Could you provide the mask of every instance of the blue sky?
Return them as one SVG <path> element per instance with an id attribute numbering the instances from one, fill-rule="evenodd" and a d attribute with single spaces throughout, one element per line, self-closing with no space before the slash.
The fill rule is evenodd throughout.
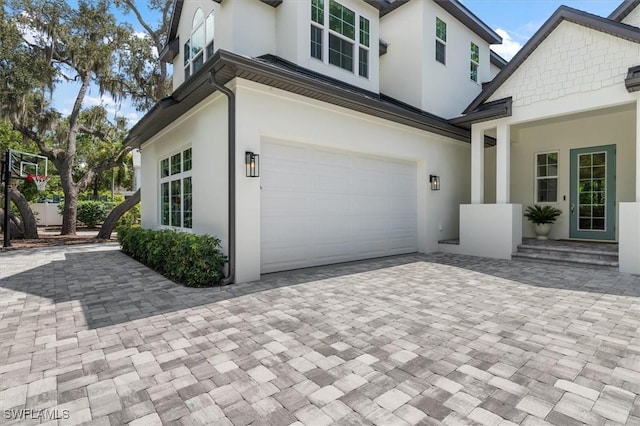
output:
<path id="1" fill-rule="evenodd" d="M 553 13 L 559 6 L 564 5 L 602 16 L 607 17 L 623 0 L 585 0 L 578 1 L 566 0 L 562 1 L 554 0 L 461 0 L 463 4 L 502 36 L 504 41 L 502 46 L 494 46 L 493 49 L 507 59 L 511 58 L 517 51 L 541 26 Z"/>
<path id="2" fill-rule="evenodd" d="M 561 4 L 602 16 L 608 16 L 623 0 L 475 0 L 460 0 L 464 5 L 503 37 L 503 45 L 491 47 L 497 52 L 507 59 L 511 58 L 555 11 Z M 113 114 L 126 117 L 129 121 L 129 125 L 133 125 L 144 113 L 137 112 L 127 101 L 117 105 L 109 96 L 100 97 L 96 88 L 92 88 L 85 100 L 85 107 L 102 104 Z M 54 95 L 54 106 L 63 113 L 70 112 L 77 89 L 68 86 L 64 87 L 60 86 Z M 139 29 L 139 26 L 132 15 L 125 16 L 121 13 L 117 13 L 118 18 L 127 21 Z M 145 12 L 145 18 L 154 23 L 158 20 L 159 16 Z"/>

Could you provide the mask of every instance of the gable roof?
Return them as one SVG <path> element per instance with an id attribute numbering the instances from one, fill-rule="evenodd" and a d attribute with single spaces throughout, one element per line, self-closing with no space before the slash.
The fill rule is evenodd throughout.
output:
<path id="1" fill-rule="evenodd" d="M 560 6 L 554 13 L 520 50 L 502 71 L 489 83 L 469 106 L 465 110 L 462 114 L 466 114 L 477 109 L 483 103 L 504 83 L 509 79 L 509 78 L 526 60 L 547 37 L 564 21 L 570 22 L 610 34 L 633 42 L 640 43 L 640 28 L 635 27 L 565 6 Z"/>
<path id="2" fill-rule="evenodd" d="M 224 84 L 238 77 L 328 103 L 465 142 L 469 142 L 470 138 L 469 130 L 456 126 L 445 119 L 410 106 L 389 97 L 370 92 L 301 67 L 272 55 L 255 58 L 236 54 L 219 49 L 205 65 L 174 91 L 172 95 L 161 100 L 129 131 L 125 143 L 138 147 L 183 115 L 216 90 L 209 82 L 210 72 L 215 72 L 220 82 Z"/>
<path id="3" fill-rule="evenodd" d="M 620 22 L 630 14 L 636 7 L 640 6 L 640 0 L 624 0 L 607 18 L 615 21 Z"/>

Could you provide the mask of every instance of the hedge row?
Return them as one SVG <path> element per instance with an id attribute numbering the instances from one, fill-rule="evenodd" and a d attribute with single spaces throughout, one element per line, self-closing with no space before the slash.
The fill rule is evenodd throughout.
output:
<path id="1" fill-rule="evenodd" d="M 219 283 L 224 275 L 223 269 L 227 259 L 222 252 L 220 240 L 208 235 L 198 235 L 168 230 L 157 231 L 145 229 L 138 227 L 120 227 L 118 231 L 118 239 L 124 253 L 168 277 L 178 282 L 191 287 L 208 287 Z"/>

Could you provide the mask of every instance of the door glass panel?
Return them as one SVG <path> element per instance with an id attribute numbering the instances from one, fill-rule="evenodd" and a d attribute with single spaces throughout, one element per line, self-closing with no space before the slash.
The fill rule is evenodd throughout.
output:
<path id="1" fill-rule="evenodd" d="M 578 227 L 579 230 L 602 231 L 606 230 L 606 152 L 590 153 L 578 155 L 579 170 L 578 185 L 578 210 L 579 214 Z"/>

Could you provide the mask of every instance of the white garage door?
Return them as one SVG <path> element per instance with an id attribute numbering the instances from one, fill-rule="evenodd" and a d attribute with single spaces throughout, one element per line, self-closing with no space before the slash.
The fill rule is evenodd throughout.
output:
<path id="1" fill-rule="evenodd" d="M 261 156 L 261 272 L 265 273 L 417 251 L 417 173 L 415 163 L 406 162 L 341 151 L 333 151 L 309 146 L 263 142 Z"/>

